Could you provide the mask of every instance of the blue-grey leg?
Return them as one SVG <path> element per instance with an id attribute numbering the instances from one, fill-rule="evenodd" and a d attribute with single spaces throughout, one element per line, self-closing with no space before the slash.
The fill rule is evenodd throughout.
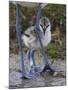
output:
<path id="1" fill-rule="evenodd" d="M 27 64 L 30 64 L 31 53 L 31 49 L 28 49 L 27 52 L 26 56 L 27 62 Z"/>
<path id="2" fill-rule="evenodd" d="M 20 67 L 23 80 L 24 79 L 26 79 L 25 74 L 24 64 L 23 53 L 22 43 L 21 36 L 20 28 L 19 17 L 19 11 L 18 2 L 16 2 L 16 30 L 18 41 L 19 46 L 20 58 Z"/>
<path id="3" fill-rule="evenodd" d="M 39 22 L 41 15 L 41 10 L 42 12 L 41 5 L 40 3 L 39 5 L 36 18 L 35 31 L 38 39 L 39 39 L 41 50 L 42 56 L 45 58 L 43 60 L 45 64 L 45 66 L 42 72 L 45 72 L 48 68 L 51 72 L 55 72 L 54 71 L 49 64 L 48 59 L 45 53 L 41 39 L 40 34 Z"/>
<path id="4" fill-rule="evenodd" d="M 34 57 L 35 50 L 29 49 L 28 48 L 27 55 L 26 54 L 27 58 L 26 61 L 27 59 L 27 65 L 29 69 L 28 72 L 29 73 L 28 76 L 29 78 L 33 78 L 36 77 L 36 73 L 37 69 L 36 71 L 36 65 Z"/>
<path id="5" fill-rule="evenodd" d="M 36 64 L 34 56 L 34 54 L 36 50 L 32 50 L 31 55 L 32 59 L 35 72 L 37 72 Z"/>

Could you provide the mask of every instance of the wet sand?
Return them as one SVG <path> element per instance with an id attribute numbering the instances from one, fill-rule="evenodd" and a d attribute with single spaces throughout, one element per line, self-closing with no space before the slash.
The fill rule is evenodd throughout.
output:
<path id="1" fill-rule="evenodd" d="M 20 70 L 19 63 L 19 55 L 11 54 L 10 55 L 9 60 L 10 58 L 9 63 L 9 88 L 13 89 L 16 88 L 14 89 L 21 88 L 29 88 L 33 87 L 31 88 L 38 87 L 43 87 L 58 86 L 62 86 L 66 85 L 66 65 L 65 60 L 61 60 L 59 59 L 54 61 L 54 64 L 53 62 L 52 67 L 59 73 L 56 75 L 52 75 L 48 72 L 46 72 L 42 75 L 40 75 L 36 78 L 35 79 L 25 80 L 20 78 L 20 73 L 17 71 Z M 38 57 L 37 59 L 39 59 Z"/>

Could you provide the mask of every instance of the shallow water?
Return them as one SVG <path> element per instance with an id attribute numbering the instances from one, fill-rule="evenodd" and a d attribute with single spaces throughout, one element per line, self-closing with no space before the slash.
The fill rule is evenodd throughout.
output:
<path id="1" fill-rule="evenodd" d="M 56 76 L 52 75 L 48 72 L 46 72 L 42 75 L 40 75 L 36 78 L 28 80 L 24 80 L 20 78 L 20 73 L 17 71 L 20 69 L 19 64 L 19 56 L 18 55 L 10 54 L 9 67 L 9 88 L 23 88 L 38 87 L 43 87 L 58 86 L 62 86 L 66 85 L 66 69 L 65 60 L 61 60 L 59 59 L 54 61 L 54 64 L 53 62 L 52 66 L 57 72 L 58 70 L 58 74 Z"/>

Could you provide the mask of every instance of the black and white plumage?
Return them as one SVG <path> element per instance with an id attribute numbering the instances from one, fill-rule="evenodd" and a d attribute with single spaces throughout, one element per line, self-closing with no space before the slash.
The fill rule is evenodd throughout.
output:
<path id="1" fill-rule="evenodd" d="M 35 30 L 35 26 L 32 26 L 30 27 L 26 30 L 22 36 L 22 39 L 26 47 L 36 49 L 41 48 L 40 45 L 40 43 L 37 37 L 36 36 Z M 51 25 L 49 19 L 46 17 L 42 17 L 44 18 L 41 18 L 39 23 L 40 31 L 40 35 L 43 46 L 45 47 L 50 43 L 51 39 L 51 33 L 50 28 L 51 30 Z"/>

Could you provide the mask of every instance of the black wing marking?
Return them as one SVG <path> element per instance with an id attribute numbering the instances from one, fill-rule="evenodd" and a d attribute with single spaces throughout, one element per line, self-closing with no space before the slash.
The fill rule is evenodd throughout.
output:
<path id="1" fill-rule="evenodd" d="M 24 34 L 25 36 L 30 37 L 30 35 L 25 33 Z"/>

